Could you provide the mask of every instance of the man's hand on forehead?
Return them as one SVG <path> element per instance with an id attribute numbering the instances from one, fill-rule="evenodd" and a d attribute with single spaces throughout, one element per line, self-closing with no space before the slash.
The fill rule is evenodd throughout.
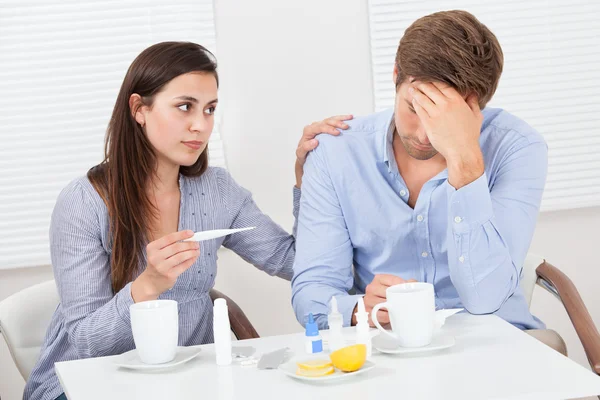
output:
<path id="1" fill-rule="evenodd" d="M 426 82 L 417 80 L 413 78 L 409 82 L 411 88 L 419 90 L 426 95 L 429 93 L 438 92 L 448 98 L 461 98 L 465 101 L 467 96 L 463 96 L 454 88 L 446 83 L 434 81 L 430 82 Z M 428 96 L 433 102 L 434 99 Z M 412 101 L 412 98 L 408 99 Z"/>
<path id="2" fill-rule="evenodd" d="M 449 173 L 449 181 L 455 188 L 463 186 L 472 181 L 483 173 L 483 162 L 479 142 L 480 131 L 483 120 L 483 116 L 476 96 L 468 96 L 466 100 L 457 90 L 444 83 L 436 82 L 423 82 L 415 80 L 409 83 L 408 94 L 413 106 L 432 145 L 447 161 Z"/>

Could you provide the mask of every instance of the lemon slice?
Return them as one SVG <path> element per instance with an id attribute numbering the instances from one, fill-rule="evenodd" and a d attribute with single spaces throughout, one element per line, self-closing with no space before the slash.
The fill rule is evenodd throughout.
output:
<path id="1" fill-rule="evenodd" d="M 316 359 L 314 360 L 310 360 L 299 362 L 297 362 L 297 366 L 301 369 L 306 370 L 329 369 L 328 368 L 333 366 L 332 362 L 329 360 L 320 360 Z"/>
<path id="2" fill-rule="evenodd" d="M 308 369 L 310 370 L 299 368 L 297 369 L 296 374 L 301 376 L 314 378 L 328 375 L 333 374 L 335 370 L 333 366 L 317 369 Z"/>

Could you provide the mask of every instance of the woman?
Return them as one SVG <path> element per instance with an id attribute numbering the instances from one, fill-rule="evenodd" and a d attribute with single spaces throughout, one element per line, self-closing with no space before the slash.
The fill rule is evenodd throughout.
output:
<path id="1" fill-rule="evenodd" d="M 179 345 L 186 346 L 212 342 L 212 304 L 208 293 L 215 281 L 217 248 L 223 245 L 269 274 L 290 280 L 295 252 L 294 239 L 257 208 L 249 192 L 238 185 L 224 169 L 208 167 L 207 145 L 213 126 L 217 97 L 218 79 L 214 57 L 203 47 L 193 43 L 165 42 L 152 46 L 141 53 L 130 66 L 120 90 L 107 131 L 104 162 L 89 171 L 87 175 L 72 182 L 59 195 L 52 217 L 50 232 L 51 257 L 61 302 L 49 326 L 39 360 L 26 385 L 24 399 L 43 399 L 65 398 L 54 371 L 54 362 L 118 354 L 134 349 L 128 307 L 135 302 L 160 298 L 177 300 L 179 304 Z M 322 132 L 339 133 L 334 127 L 345 128 L 342 116 L 309 126 L 305 129 L 297 151 L 296 175 L 299 188 L 305 154 L 317 145 L 315 134 Z M 200 243 L 184 241 L 196 231 L 254 226 L 254 230 Z M 299 189 L 294 189 L 295 212 L 298 208 Z"/>

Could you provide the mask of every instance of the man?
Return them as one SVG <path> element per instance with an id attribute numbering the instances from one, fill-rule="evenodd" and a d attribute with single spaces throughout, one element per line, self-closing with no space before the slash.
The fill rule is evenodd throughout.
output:
<path id="1" fill-rule="evenodd" d="M 378 303 L 384 302 L 386 287 L 410 280 L 429 282 L 435 286 L 436 308 L 463 307 L 472 314 L 496 314 L 522 329 L 542 328 L 543 323 L 531 315 L 519 284 L 520 273 L 534 230 L 547 173 L 547 147 L 541 135 L 520 119 L 500 109 L 483 109 L 495 92 L 503 68 L 503 54 L 496 37 L 472 15 L 461 10 L 436 13 L 417 20 L 406 31 L 398 47 L 393 74 L 396 90 L 394 109 L 349 121 L 350 128 L 337 136 L 321 135 L 319 146 L 308 156 L 304 169 L 292 292 L 292 301 L 298 320 L 304 324 L 308 313 L 314 313 L 321 328 L 325 328 L 331 297 L 335 295 L 346 326 L 355 324 L 355 313 L 358 297 L 363 295 L 368 312 Z M 378 318 L 381 323 L 390 322 L 387 312 L 379 311 Z"/>

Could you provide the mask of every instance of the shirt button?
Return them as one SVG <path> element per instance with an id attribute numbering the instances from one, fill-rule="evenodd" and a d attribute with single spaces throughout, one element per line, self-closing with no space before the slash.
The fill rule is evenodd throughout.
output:
<path id="1" fill-rule="evenodd" d="M 424 259 L 425 258 L 428 256 L 428 253 L 426 252 L 422 252 L 421 255 Z"/>
<path id="2" fill-rule="evenodd" d="M 460 256 L 459 259 L 460 262 L 463 263 L 464 263 L 465 257 L 464 256 Z"/>
<path id="3" fill-rule="evenodd" d="M 460 223 L 462 220 L 462 218 L 458 216 L 457 215 L 454 219 L 455 224 L 456 223 Z"/>
<path id="4" fill-rule="evenodd" d="M 417 221 L 422 222 L 424 218 L 423 217 L 422 215 L 418 215 L 417 217 Z"/>
<path id="5" fill-rule="evenodd" d="M 405 196 L 406 195 L 406 191 L 405 190 L 401 190 L 400 193 L 401 196 Z"/>

